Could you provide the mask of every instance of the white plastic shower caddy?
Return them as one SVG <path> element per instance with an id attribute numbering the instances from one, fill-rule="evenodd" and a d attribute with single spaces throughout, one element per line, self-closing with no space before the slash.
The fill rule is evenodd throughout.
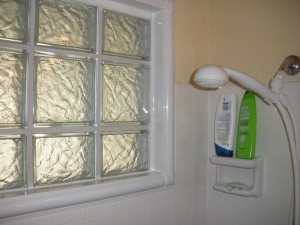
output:
<path id="1" fill-rule="evenodd" d="M 252 160 L 240 159 L 232 157 L 228 157 L 210 156 L 210 162 L 216 166 L 216 181 L 213 187 L 214 190 L 230 194 L 242 196 L 255 197 L 261 196 L 263 191 L 263 163 L 264 165 L 263 157 L 259 156 Z"/>

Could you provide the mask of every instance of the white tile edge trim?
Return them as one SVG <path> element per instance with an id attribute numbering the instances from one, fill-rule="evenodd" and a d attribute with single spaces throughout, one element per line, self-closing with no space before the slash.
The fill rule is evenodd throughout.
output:
<path id="1" fill-rule="evenodd" d="M 75 205 L 87 203 L 106 199 L 116 197 L 123 195 L 127 195 L 156 188 L 161 188 L 165 186 L 165 179 L 164 174 L 158 173 L 150 175 L 126 179 L 122 180 L 74 188 L 55 191 L 32 194 L 28 195 L 2 199 L 0 205 L 0 223 L 5 221 L 3 219 L 7 218 L 50 210 Z"/>

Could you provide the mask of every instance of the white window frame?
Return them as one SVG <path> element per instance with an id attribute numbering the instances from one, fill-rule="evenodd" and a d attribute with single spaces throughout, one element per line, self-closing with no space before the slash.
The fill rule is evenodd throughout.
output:
<path id="1" fill-rule="evenodd" d="M 173 79 L 173 21 L 174 5 L 173 0 L 79 0 L 77 1 L 103 7 L 116 11 L 134 14 L 141 17 L 144 12 L 151 17 L 151 60 L 150 64 L 151 68 L 151 95 L 150 154 L 150 168 L 149 172 L 142 176 L 128 177 L 124 179 L 101 182 L 90 185 L 59 190 L 55 190 L 47 192 L 28 194 L 0 199 L 0 220 L 11 217 L 48 210 L 96 201 L 149 190 L 151 189 L 164 188 L 174 184 L 174 152 L 173 105 L 174 94 Z M 6 47 L 16 47 L 11 43 L 5 43 Z"/>

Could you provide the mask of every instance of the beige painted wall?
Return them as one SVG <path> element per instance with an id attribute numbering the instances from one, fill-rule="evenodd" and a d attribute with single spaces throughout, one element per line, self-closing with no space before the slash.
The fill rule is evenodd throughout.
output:
<path id="1" fill-rule="evenodd" d="M 175 16 L 174 20 L 175 26 L 175 63 L 176 83 L 188 83 L 191 75 L 196 69 L 200 65 L 206 64 L 208 61 L 208 31 L 207 27 L 208 11 L 206 0 L 175 0 Z"/>
<path id="2" fill-rule="evenodd" d="M 249 74 L 262 82 L 267 82 L 271 79 L 286 56 L 293 54 L 300 56 L 300 0 L 244 0 L 240 1 L 224 0 L 175 0 L 175 37 L 176 83 L 188 83 L 192 74 L 198 67 L 207 63 L 217 64 L 237 69 Z"/>

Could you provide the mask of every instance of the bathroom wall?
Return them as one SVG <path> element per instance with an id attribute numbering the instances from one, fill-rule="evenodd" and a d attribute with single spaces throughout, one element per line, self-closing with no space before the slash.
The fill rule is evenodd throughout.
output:
<path id="1" fill-rule="evenodd" d="M 214 148 L 214 122 L 216 106 L 218 99 L 220 95 L 229 93 L 238 95 L 240 103 L 244 90 L 230 83 L 223 88 L 216 91 L 205 91 L 197 89 L 187 84 L 176 84 L 176 99 L 175 103 L 176 107 L 176 164 L 178 167 L 178 162 L 185 164 L 185 168 L 194 167 L 193 174 L 188 173 L 191 169 L 181 171 L 175 170 L 178 176 L 177 185 L 184 187 L 192 181 L 199 184 L 201 193 L 206 194 L 206 198 L 200 199 L 201 208 L 194 208 L 193 211 L 198 210 L 199 215 L 204 215 L 205 221 L 200 220 L 191 223 L 195 225 L 256 225 L 260 224 L 269 225 L 281 225 L 288 224 L 289 212 L 292 188 L 292 173 L 288 142 L 280 115 L 275 108 L 257 97 L 257 136 L 256 155 L 264 157 L 263 194 L 259 197 L 243 197 L 222 193 L 212 189 L 216 179 L 216 166 L 209 163 L 209 157 L 215 155 Z M 296 117 L 298 127 L 300 127 L 300 81 L 285 82 L 284 90 L 290 101 Z M 195 162 L 193 166 L 189 164 L 184 163 L 188 161 Z M 193 154 L 188 153 L 193 149 Z"/>
<path id="2" fill-rule="evenodd" d="M 212 189 L 216 179 L 216 166 L 208 162 L 210 156 L 215 155 L 214 146 L 214 121 L 217 102 L 221 94 L 234 94 L 238 95 L 240 104 L 244 90 L 237 87 L 230 83 L 223 88 L 216 91 L 206 91 L 198 90 L 190 85 L 186 84 L 176 84 L 176 120 L 176 136 L 177 140 L 176 145 L 177 163 L 179 158 L 185 161 L 187 157 L 192 157 L 188 152 L 192 144 L 194 150 L 193 157 L 198 157 L 195 165 L 200 164 L 198 167 L 198 178 L 194 178 L 195 180 L 200 179 L 200 184 L 201 190 L 205 190 L 205 184 L 207 184 L 206 204 L 206 208 L 195 209 L 202 215 L 206 209 L 206 219 L 205 223 L 192 223 L 195 225 L 254 225 L 262 224 L 267 225 L 287 225 L 288 223 L 292 186 L 292 173 L 288 142 L 283 124 L 279 114 L 273 105 L 269 105 L 257 97 L 257 136 L 256 155 L 264 157 L 263 194 L 259 197 L 243 197 L 222 193 Z M 300 127 L 300 81 L 296 82 L 286 82 L 284 90 L 290 101 L 296 117 L 298 127 Z M 233 175 L 240 172 L 233 169 L 232 174 L 226 174 L 226 178 L 230 179 L 235 178 Z M 188 181 L 189 174 L 183 176 Z M 200 205 L 205 204 L 204 200 Z M 191 165 L 186 165 L 186 167 L 191 167 Z M 252 179 L 251 175 L 248 180 Z"/>
<path id="3" fill-rule="evenodd" d="M 175 0 L 175 12 L 174 21 L 175 25 L 174 29 L 175 49 L 175 61 L 176 83 L 188 83 L 190 79 L 191 74 L 201 65 L 208 63 L 208 49 L 209 45 L 208 40 L 208 0 Z"/>
<path id="4" fill-rule="evenodd" d="M 300 55 L 300 29 L 298 29 L 300 18 L 300 0 L 267 0 L 263 1 L 259 0 L 243 1 L 217 0 L 191 0 L 187 1 L 179 0 L 175 0 L 175 28 L 176 72 L 176 83 L 188 83 L 193 72 L 199 67 L 207 63 L 217 64 L 234 68 L 247 73 L 264 83 L 268 82 L 277 70 L 285 57 L 291 54 Z"/>
<path id="5" fill-rule="evenodd" d="M 292 187 L 292 171 L 288 143 L 283 124 L 279 114 L 272 105 L 268 105 L 257 97 L 257 134 L 256 155 L 264 157 L 264 164 L 263 195 L 260 197 L 244 197 L 236 196 L 215 191 L 212 188 L 215 181 L 216 171 L 216 166 L 209 163 L 207 169 L 208 174 L 207 219 L 207 225 L 219 225 L 223 224 L 240 225 L 254 225 L 258 224 L 271 225 L 281 225 L 288 224 L 288 219 Z M 224 88 L 214 92 L 209 92 L 208 121 L 208 146 L 208 156 L 214 155 L 213 138 L 213 130 L 214 116 L 218 99 L 220 94 L 229 93 L 237 94 L 240 101 L 244 90 L 232 85 L 229 85 Z M 290 100 L 298 121 L 298 127 L 300 127 L 300 105 L 299 101 L 300 95 L 300 82 L 285 82 L 285 91 Z"/>
<path id="6" fill-rule="evenodd" d="M 197 68 L 208 63 L 217 64 L 234 68 L 249 74 L 266 85 L 274 75 L 285 57 L 291 54 L 300 55 L 300 30 L 294 27 L 299 27 L 300 15 L 300 1 L 296 0 L 237 1 L 221 0 L 191 0 L 191 4 L 186 4 L 187 1 L 175 0 L 175 10 L 176 76 L 177 90 L 188 90 L 187 85 L 191 88 L 190 93 L 193 93 L 191 99 L 195 99 L 197 95 L 203 96 L 203 91 L 193 92 L 194 87 L 190 85 L 191 77 Z M 213 185 L 215 181 L 216 167 L 207 162 L 207 225 L 255 225 L 260 224 L 269 225 L 279 225 L 288 224 L 289 205 L 291 196 L 292 175 L 287 140 L 280 116 L 273 106 L 268 106 L 258 98 L 257 102 L 258 111 L 257 155 L 263 156 L 265 161 L 263 195 L 258 198 L 248 198 L 221 193 L 213 190 Z M 203 151 L 208 144 L 207 157 L 214 155 L 213 140 L 213 121 L 218 97 L 222 93 L 237 93 L 241 97 L 243 91 L 231 84 L 218 91 L 209 91 L 207 105 L 200 103 L 203 107 L 207 107 L 207 117 L 199 116 L 196 121 L 190 120 L 191 124 L 198 123 L 202 130 L 207 130 L 207 141 L 199 143 L 199 151 Z M 286 83 L 285 88 L 287 95 L 291 97 L 299 128 L 300 110 L 299 100 L 300 94 L 300 75 L 292 77 L 287 77 L 286 81 L 295 81 Z M 178 108 L 176 109 L 184 111 L 189 109 Z M 203 162 L 203 158 L 198 158 L 199 162 Z M 188 138 L 185 143 L 190 143 Z"/>
<path id="7" fill-rule="evenodd" d="M 275 73 L 286 56 L 293 54 L 300 55 L 300 30 L 294 28 L 299 27 L 300 15 L 300 0 L 269 0 L 263 1 L 259 0 L 243 1 L 213 0 L 209 0 L 209 63 L 219 64 L 237 69 L 245 72 L 249 74 L 262 82 L 268 82 Z"/>

